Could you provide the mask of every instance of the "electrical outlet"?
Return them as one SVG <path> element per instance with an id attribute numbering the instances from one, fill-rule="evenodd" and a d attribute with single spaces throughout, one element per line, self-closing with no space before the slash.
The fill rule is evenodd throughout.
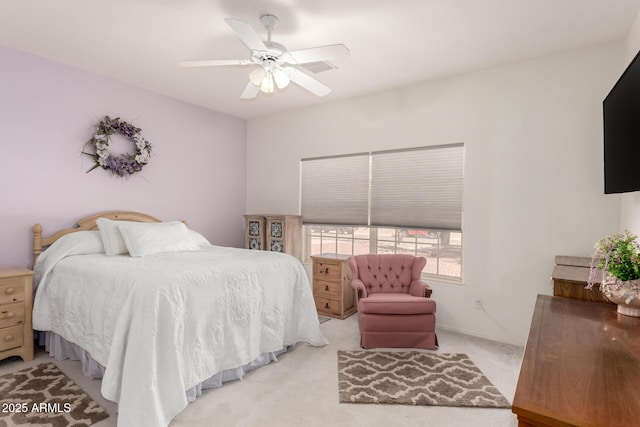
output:
<path id="1" fill-rule="evenodd" d="M 474 308 L 479 310 L 483 309 L 483 305 L 482 300 L 481 298 L 476 298 Z"/>

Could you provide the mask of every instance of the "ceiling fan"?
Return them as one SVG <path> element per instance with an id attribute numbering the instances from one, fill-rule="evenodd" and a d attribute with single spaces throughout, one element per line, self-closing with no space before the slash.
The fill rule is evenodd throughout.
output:
<path id="1" fill-rule="evenodd" d="M 336 44 L 292 51 L 287 51 L 284 45 L 271 41 L 271 33 L 278 21 L 278 17 L 266 13 L 260 19 L 268 34 L 267 42 L 262 40 L 248 23 L 234 18 L 225 18 L 226 22 L 251 52 L 250 59 L 224 60 L 190 60 L 180 61 L 179 65 L 183 67 L 232 66 L 258 65 L 249 75 L 249 82 L 241 95 L 242 99 L 251 99 L 256 97 L 260 91 L 267 93 L 274 93 L 274 85 L 282 89 L 292 82 L 318 96 L 325 96 L 331 92 L 330 88 L 293 66 L 349 56 L 349 49 L 342 44 Z"/>

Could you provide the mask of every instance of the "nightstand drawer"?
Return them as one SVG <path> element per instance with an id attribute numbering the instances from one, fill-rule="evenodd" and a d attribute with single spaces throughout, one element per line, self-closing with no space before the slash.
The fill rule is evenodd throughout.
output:
<path id="1" fill-rule="evenodd" d="M 313 289 L 314 295 L 321 295 L 325 296 L 329 298 L 334 298 L 339 299 L 341 294 L 340 291 L 340 282 L 336 282 L 319 280 L 313 280 Z"/>
<path id="2" fill-rule="evenodd" d="M 7 278 L 0 280 L 0 304 L 4 304 L 19 301 L 24 301 L 24 279 L 20 278 Z"/>
<path id="3" fill-rule="evenodd" d="M 342 316 L 342 306 L 341 301 L 322 297 L 316 296 L 315 301 L 317 312 L 323 314 L 328 314 L 338 316 Z"/>
<path id="4" fill-rule="evenodd" d="M 314 269 L 313 273 L 315 278 L 320 278 L 324 277 L 328 278 L 339 279 L 341 271 L 341 266 L 339 263 L 327 262 L 323 262 L 317 261 L 313 263 Z"/>
<path id="5" fill-rule="evenodd" d="M 21 325 L 0 329 L 0 351 L 2 351 L 22 346 L 23 344 L 23 326 Z"/>
<path id="6" fill-rule="evenodd" d="M 18 302 L 13 304 L 0 305 L 0 328 L 3 328 L 16 325 L 23 324 L 24 322 L 24 302 Z"/>

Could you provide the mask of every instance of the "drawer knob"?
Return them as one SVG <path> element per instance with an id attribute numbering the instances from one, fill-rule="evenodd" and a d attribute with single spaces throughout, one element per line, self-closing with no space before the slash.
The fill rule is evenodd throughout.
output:
<path id="1" fill-rule="evenodd" d="M 12 318 L 16 315 L 12 312 L 6 312 L 4 317 L 8 319 L 11 318 Z"/>
<path id="2" fill-rule="evenodd" d="M 14 339 L 13 335 L 9 334 L 9 335 L 4 336 L 4 341 L 8 342 L 13 340 Z"/>
<path id="3" fill-rule="evenodd" d="M 328 309 L 329 307 L 329 303 L 327 303 L 329 302 L 325 303 L 325 308 Z"/>
<path id="4" fill-rule="evenodd" d="M 327 268 L 329 267 L 325 268 L 324 273 L 327 274 L 329 273 L 329 268 Z"/>
<path id="5" fill-rule="evenodd" d="M 5 292 L 8 295 L 13 294 L 15 291 L 16 290 L 12 287 L 10 287 L 6 289 Z"/>
<path id="6" fill-rule="evenodd" d="M 325 291 L 329 291 L 329 289 L 328 285 L 325 285 Z"/>

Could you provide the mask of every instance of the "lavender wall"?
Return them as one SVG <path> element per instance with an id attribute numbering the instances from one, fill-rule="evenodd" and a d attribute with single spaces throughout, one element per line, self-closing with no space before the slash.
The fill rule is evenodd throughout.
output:
<path id="1" fill-rule="evenodd" d="M 246 162 L 246 121 L 195 106 L 44 59 L 0 46 L 0 266 L 31 266 L 31 226 L 41 222 L 45 236 L 87 216 L 110 210 L 132 210 L 151 214 L 163 220 L 185 219 L 191 228 L 199 231 L 215 244 L 230 246 L 242 246 L 245 206 Z M 79 155 L 86 141 L 92 136 L 95 123 L 104 115 L 117 116 L 142 128 L 144 137 L 153 144 L 152 159 L 142 172 L 127 179 L 114 177 L 99 168 L 88 174 L 92 159 Z M 114 139 L 114 145 L 127 148 L 126 141 Z"/>

